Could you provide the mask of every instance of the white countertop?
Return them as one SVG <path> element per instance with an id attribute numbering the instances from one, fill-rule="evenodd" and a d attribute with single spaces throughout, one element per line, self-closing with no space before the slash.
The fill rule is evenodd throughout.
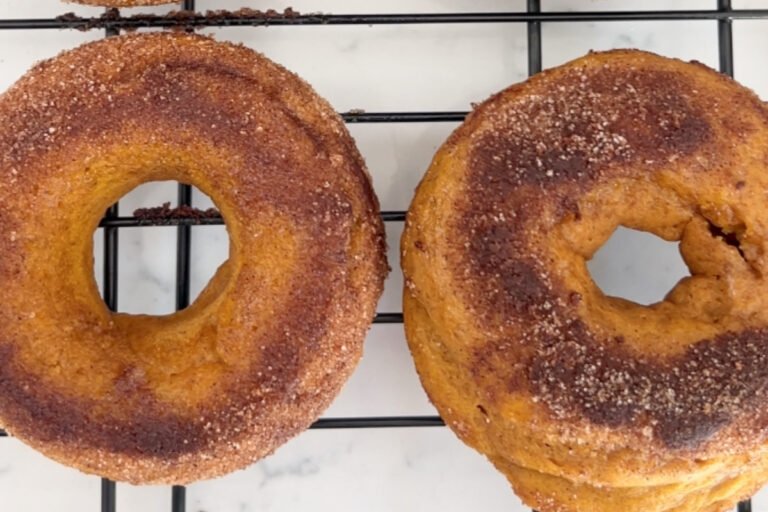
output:
<path id="1" fill-rule="evenodd" d="M 188 486 L 188 512 L 369 511 L 513 512 L 527 510 L 512 493 L 505 479 L 481 456 L 463 445 L 447 428 L 307 431 L 281 448 L 273 456 L 229 476 Z M 241 41 L 301 75 L 340 111 L 359 109 L 370 111 L 462 110 L 526 76 L 526 24 L 474 24 L 462 25 L 266 27 L 204 29 L 222 40 Z M 634 47 L 717 66 L 717 29 L 715 21 L 677 22 L 552 23 L 543 25 L 543 67 L 552 67 L 594 49 Z M 376 325 L 370 330 L 362 363 L 326 416 L 435 414 L 419 384 L 400 325 Z M 369 165 L 383 210 L 405 210 L 432 154 L 457 123 L 355 124 L 349 127 Z M 99 509 L 99 479 L 53 463 L 12 438 L 0 439 L 0 510 L 78 512 Z M 126 229 L 120 231 L 119 307 L 120 311 L 166 314 L 174 308 L 175 228 Z M 648 236 L 631 238 L 625 230 L 597 255 L 590 268 L 605 290 L 646 302 L 661 298 L 686 271 L 674 246 Z M 291 1 L 197 1 L 198 10 L 247 7 L 334 13 L 524 11 L 523 0 L 487 0 Z M 5 89 L 36 61 L 103 35 L 101 31 L 0 31 L 0 91 Z M 734 21 L 735 77 L 768 100 L 768 21 Z M 193 297 L 227 255 L 227 238 L 223 227 L 193 227 Z M 63 4 L 55 0 L 0 0 L 0 18 L 49 18 L 65 12 L 99 14 L 99 9 Z M 118 484 L 117 511 L 168 512 L 171 495 L 169 487 L 136 487 Z M 400 312 L 402 279 L 396 250 L 403 223 L 387 223 L 390 265 L 394 268 L 379 307 L 380 312 Z M 156 206 L 176 198 L 175 183 L 142 186 L 122 201 L 121 212 L 128 215 L 138 206 Z M 631 9 L 638 3 L 627 0 L 543 0 L 545 10 Z M 716 1 L 674 1 L 674 9 L 712 9 Z M 768 1 L 734 1 L 734 8 L 768 8 Z M 96 232 L 96 276 L 101 276 L 101 232 Z M 644 9 L 669 8 L 672 3 L 660 0 L 641 3 Z M 768 510 L 768 492 L 755 499 L 754 510 Z M 194 205 L 205 207 L 207 199 L 197 194 Z M 137 10 L 163 12 L 172 7 Z"/>

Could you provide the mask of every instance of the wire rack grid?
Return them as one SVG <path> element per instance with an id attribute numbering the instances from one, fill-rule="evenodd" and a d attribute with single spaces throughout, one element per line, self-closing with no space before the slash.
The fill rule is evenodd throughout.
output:
<path id="1" fill-rule="evenodd" d="M 526 10 L 522 12 L 415 13 L 401 14 L 272 14 L 268 16 L 256 13 L 252 15 L 235 14 L 211 17 L 195 11 L 195 0 L 183 0 L 179 6 L 188 15 L 177 19 L 159 16 L 143 18 L 125 17 L 114 11 L 97 21 L 76 17 L 25 19 L 0 19 L 0 30 L 37 29 L 85 29 L 103 28 L 106 37 L 116 36 L 122 31 L 140 28 L 183 28 L 282 25 L 300 26 L 313 25 L 466 24 L 471 23 L 523 23 L 527 30 L 527 63 L 529 76 L 542 70 L 542 23 L 566 22 L 655 21 L 709 20 L 717 23 L 719 66 L 721 72 L 733 76 L 734 69 L 733 48 L 733 19 L 768 19 L 768 9 L 733 9 L 730 0 L 716 0 L 715 9 L 705 10 L 542 12 L 540 0 L 526 0 Z M 191 228 L 196 225 L 223 225 L 221 217 L 206 218 L 188 217 L 165 219 L 144 219 L 132 216 L 121 216 L 117 202 L 108 209 L 100 224 L 104 237 L 103 260 L 103 297 L 109 308 L 117 310 L 119 228 L 164 225 L 175 225 L 177 230 L 175 306 L 177 310 L 188 307 L 190 299 Z M 312 425 L 311 429 L 349 429 L 399 427 L 437 427 L 445 425 L 439 416 L 369 416 L 364 417 L 322 418 Z M 347 123 L 387 123 L 458 122 L 465 118 L 467 111 L 410 111 L 406 112 L 350 112 L 341 114 Z M 116 483 L 102 478 L 101 487 L 101 512 L 116 512 Z M 186 489 L 181 486 L 173 486 L 170 507 L 172 512 L 186 512 Z M 403 323 L 403 312 L 377 312 L 373 323 Z M 192 186 L 179 183 L 177 194 L 178 205 L 192 205 Z M 404 222 L 406 211 L 382 211 L 384 222 Z M 737 512 L 752 512 L 751 502 L 747 500 L 738 504 Z M 1 429 L 0 436 L 7 436 Z"/>

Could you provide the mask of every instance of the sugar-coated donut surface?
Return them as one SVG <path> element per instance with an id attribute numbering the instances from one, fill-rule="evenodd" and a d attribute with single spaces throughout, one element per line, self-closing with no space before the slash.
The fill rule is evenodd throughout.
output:
<path id="1" fill-rule="evenodd" d="M 628 50 L 591 54 L 506 89 L 478 106 L 437 153 L 411 205 L 401 247 L 406 286 L 404 295 L 406 331 L 422 382 L 444 419 L 463 441 L 484 453 L 506 475 L 523 500 L 540 511 L 609 511 L 726 510 L 768 481 L 768 278 L 768 110 L 752 92 L 704 66 Z M 661 302 L 647 307 L 603 294 L 589 276 L 586 263 L 619 225 L 651 232 L 668 240 L 677 240 L 690 272 Z"/>
<path id="2" fill-rule="evenodd" d="M 262 457 L 308 426 L 327 407 L 357 363 L 387 271 L 383 225 L 365 166 L 341 119 L 305 82 L 252 50 L 196 35 L 161 33 L 123 36 L 91 43 L 39 64 L 0 98 L 0 323 L 0 425 L 44 454 L 88 472 L 135 483 L 181 483 L 227 473 Z M 193 184 L 211 196 L 224 216 L 230 236 L 230 255 L 195 302 L 183 312 L 159 317 L 111 313 L 100 298 L 93 276 L 92 237 L 105 208 L 141 182 L 170 179 Z"/>

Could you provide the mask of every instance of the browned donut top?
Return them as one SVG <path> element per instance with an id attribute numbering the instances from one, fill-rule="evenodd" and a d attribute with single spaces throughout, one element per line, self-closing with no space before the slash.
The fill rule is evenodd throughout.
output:
<path id="1" fill-rule="evenodd" d="M 0 248 L 5 256 L 0 263 L 0 302 L 0 423 L 44 453 L 85 470 L 132 482 L 183 482 L 228 472 L 266 454 L 311 423 L 329 403 L 355 365 L 386 274 L 383 227 L 364 164 L 338 115 L 300 79 L 249 49 L 193 35 L 153 34 L 117 37 L 89 44 L 38 65 L 0 98 Z M 193 183 L 211 196 L 221 211 L 231 237 L 230 256 L 192 306 L 176 315 L 153 317 L 110 313 L 98 297 L 92 269 L 92 234 L 105 208 L 141 182 L 167 179 Z"/>
<path id="2" fill-rule="evenodd" d="M 652 437 L 673 448 L 697 448 L 728 426 L 731 444 L 752 444 L 763 438 L 768 414 L 768 315 L 766 270 L 768 239 L 765 193 L 768 188 L 768 112 L 753 93 L 703 65 L 686 63 L 636 51 L 594 53 L 507 89 L 480 105 L 439 152 L 433 165 L 443 171 L 442 183 L 458 183 L 455 190 L 421 208 L 410 221 L 420 236 L 413 248 L 432 261 L 444 258 L 449 287 L 473 321 L 469 357 L 456 339 L 446 341 L 455 359 L 464 363 L 485 411 L 523 392 L 552 417 L 607 427 L 626 427 L 631 436 Z M 662 303 L 646 307 L 603 295 L 589 277 L 585 263 L 619 224 L 648 231 L 671 240 L 681 240 L 681 250 L 693 276 L 681 282 Z M 431 314 L 452 300 L 437 295 L 419 299 Z M 441 243 L 429 227 L 442 221 L 450 226 Z M 412 275 L 414 293 L 419 296 L 418 274 Z"/>

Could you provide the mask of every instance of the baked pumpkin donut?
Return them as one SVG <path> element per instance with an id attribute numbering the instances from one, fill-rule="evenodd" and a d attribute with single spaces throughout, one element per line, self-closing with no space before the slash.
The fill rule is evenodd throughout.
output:
<path id="1" fill-rule="evenodd" d="M 249 49 L 189 34 L 158 33 L 117 37 L 88 44 L 37 65 L 0 98 L 0 282 L 0 424 L 23 441 L 52 458 L 87 472 L 134 483 L 181 483 L 215 476 L 246 466 L 305 429 L 327 407 L 357 363 L 387 270 L 383 227 L 365 165 L 339 116 L 303 80 Z M 172 179 L 195 185 L 212 197 L 226 222 L 231 241 L 229 257 L 191 307 L 166 317 L 110 313 L 100 298 L 93 276 L 92 236 L 106 207 L 142 182 Z"/>
<path id="2" fill-rule="evenodd" d="M 404 312 L 407 337 L 424 387 L 448 425 L 466 443 L 483 453 L 502 471 L 525 502 L 540 511 L 723 511 L 754 492 L 768 477 L 768 206 L 768 110 L 752 92 L 701 64 L 683 62 L 638 51 L 594 53 L 510 87 L 479 105 L 438 151 L 410 207 L 401 248 L 406 283 Z M 647 307 L 603 294 L 590 277 L 586 263 L 619 225 L 678 241 L 691 275 L 681 280 L 663 301 Z"/>

